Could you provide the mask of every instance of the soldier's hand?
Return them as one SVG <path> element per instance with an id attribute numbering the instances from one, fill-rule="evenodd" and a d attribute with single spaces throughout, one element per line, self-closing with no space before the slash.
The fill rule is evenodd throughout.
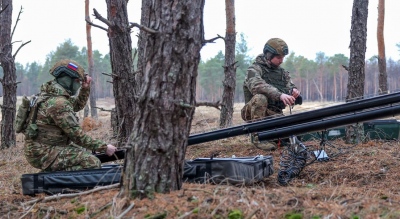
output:
<path id="1" fill-rule="evenodd" d="M 286 105 L 294 105 L 295 101 L 295 97 L 291 95 L 289 95 L 282 93 L 280 97 L 280 100 Z"/>
<path id="2" fill-rule="evenodd" d="M 88 75 L 86 75 L 86 79 L 83 81 L 82 82 L 82 87 L 86 88 L 90 87 L 90 85 L 92 78 Z"/>
<path id="3" fill-rule="evenodd" d="M 110 145 L 107 145 L 106 153 L 108 156 L 112 156 L 117 150 L 118 149 L 114 146 L 109 144 Z"/>
<path id="4" fill-rule="evenodd" d="M 291 95 L 295 98 L 296 98 L 300 95 L 300 91 L 295 88 L 293 88 L 292 93 Z"/>

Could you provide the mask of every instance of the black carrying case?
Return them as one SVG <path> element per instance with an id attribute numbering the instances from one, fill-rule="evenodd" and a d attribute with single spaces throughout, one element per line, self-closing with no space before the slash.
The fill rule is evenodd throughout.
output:
<path id="1" fill-rule="evenodd" d="M 268 177 L 274 173 L 273 162 L 272 156 L 261 156 L 230 158 L 200 158 L 193 160 L 186 161 L 184 171 L 184 175 L 183 180 L 187 182 L 198 183 L 214 183 L 216 184 L 225 183 L 237 185 L 250 185 L 260 181 L 266 177 Z"/>
<path id="2" fill-rule="evenodd" d="M 97 186 L 104 186 L 114 184 L 120 182 L 122 166 L 115 164 L 108 165 L 103 165 L 101 169 L 90 169 L 74 171 L 66 171 L 48 172 L 29 174 L 24 174 L 21 176 L 22 188 L 23 195 L 33 195 L 39 193 L 45 193 L 50 194 L 61 193 L 76 192 L 76 190 L 82 190 L 89 189 L 93 188 Z"/>
<path id="3" fill-rule="evenodd" d="M 244 184 L 249 185 L 273 174 L 273 165 L 272 156 L 256 156 L 254 157 L 222 158 L 200 158 L 193 160 L 185 161 L 183 178 L 184 182 L 209 183 L 217 183 Z M 23 174 L 21 178 L 23 195 L 34 195 L 38 193 L 45 193 L 50 194 L 74 192 L 93 188 L 97 186 L 104 186 L 119 183 L 121 176 L 122 166 L 117 164 L 103 165 L 101 169 L 90 169 L 75 171 L 68 171 L 48 172 L 29 174 Z"/>

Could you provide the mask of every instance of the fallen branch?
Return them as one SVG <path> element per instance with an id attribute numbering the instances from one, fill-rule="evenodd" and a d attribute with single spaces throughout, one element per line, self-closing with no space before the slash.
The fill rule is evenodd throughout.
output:
<path id="1" fill-rule="evenodd" d="M 44 202 L 62 198 L 64 198 L 69 197 L 67 198 L 74 197 L 84 195 L 99 191 L 104 190 L 115 188 L 119 186 L 120 184 L 121 183 L 117 183 L 111 185 L 98 187 L 90 190 L 78 193 L 69 194 L 65 194 L 59 195 L 59 194 L 38 199 L 33 200 L 23 203 L 23 205 L 28 205 L 36 203 L 40 201 L 42 201 Z"/>
<path id="2" fill-rule="evenodd" d="M 27 211 L 27 212 L 20 217 L 18 218 L 21 219 L 28 215 L 36 204 L 35 202 Z"/>
<path id="3" fill-rule="evenodd" d="M 110 202 L 101 207 L 95 212 L 89 215 L 89 218 L 93 218 L 93 217 L 101 212 L 105 209 L 111 206 L 112 204 L 112 202 Z"/>
<path id="4" fill-rule="evenodd" d="M 123 216 L 129 212 L 134 206 L 134 203 L 130 203 L 132 204 L 123 212 L 118 216 L 117 215 L 116 219 L 120 219 L 124 217 Z"/>

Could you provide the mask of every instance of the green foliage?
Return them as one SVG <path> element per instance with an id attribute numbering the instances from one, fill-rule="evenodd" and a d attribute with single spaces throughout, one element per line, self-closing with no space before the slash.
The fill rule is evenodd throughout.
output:
<path id="1" fill-rule="evenodd" d="M 163 212 L 155 215 L 148 214 L 144 216 L 146 217 L 143 218 L 148 219 L 163 219 L 167 218 L 167 212 Z"/>
<path id="2" fill-rule="evenodd" d="M 303 97 L 303 101 L 344 101 L 346 95 L 347 83 L 347 72 L 342 66 L 348 66 L 349 58 L 342 54 L 336 54 L 330 57 L 326 56 L 324 52 L 317 52 L 315 60 L 310 60 L 301 55 L 299 56 L 292 52 L 285 59 L 282 67 L 290 72 L 291 79 L 300 90 Z M 47 56 L 44 64 L 35 62 L 26 64 L 16 63 L 16 71 L 18 84 L 17 95 L 32 95 L 38 93 L 41 84 L 54 78 L 49 74 L 49 70 L 56 61 L 65 58 L 74 59 L 85 68 L 87 68 L 87 49 L 77 47 L 69 38 L 64 42 L 60 43 L 54 51 L 50 51 Z M 221 100 L 222 96 L 224 75 L 224 55 L 221 50 L 216 55 L 208 60 L 201 60 L 198 67 L 198 87 L 196 100 L 200 101 L 214 101 Z M 94 82 L 97 96 L 101 98 L 108 97 L 113 97 L 113 88 L 111 82 L 111 77 L 101 73 L 111 74 L 111 66 L 109 54 L 102 54 L 97 50 L 93 50 L 94 68 Z M 235 60 L 236 60 L 236 77 L 235 102 L 244 102 L 243 89 L 243 84 L 247 69 L 252 63 L 254 58 L 249 56 L 249 50 L 245 34 L 240 33 L 237 37 Z M 377 91 L 376 73 L 378 68 L 377 58 L 373 57 L 366 61 L 366 80 L 365 95 L 374 95 Z M 400 62 L 389 59 L 387 64 L 388 82 L 389 90 L 397 92 L 398 88 Z M 0 77 L 3 77 L 3 71 L 0 66 Z M 134 65 L 137 63 L 137 56 L 135 56 Z M 400 50 L 400 43 L 396 45 Z"/>
<path id="3" fill-rule="evenodd" d="M 228 215 L 228 219 L 240 219 L 244 218 L 243 214 L 241 210 L 237 210 L 237 209 L 235 210 L 231 210 Z"/>
<path id="4" fill-rule="evenodd" d="M 287 219 L 303 219 L 303 215 L 299 213 L 291 212 L 286 214 L 285 214 L 284 218 Z"/>
<path id="5" fill-rule="evenodd" d="M 75 211 L 79 214 L 80 214 L 86 211 L 86 207 L 85 206 L 81 206 L 75 209 Z"/>

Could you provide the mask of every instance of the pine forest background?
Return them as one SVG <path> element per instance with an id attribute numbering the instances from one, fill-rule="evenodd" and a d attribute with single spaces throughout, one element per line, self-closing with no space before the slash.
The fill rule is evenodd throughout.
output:
<path id="1" fill-rule="evenodd" d="M 321 52 L 317 53 L 314 60 L 310 60 L 300 55 L 291 52 L 285 59 L 282 67 L 289 71 L 293 81 L 301 91 L 304 101 L 345 101 L 348 77 L 347 70 L 343 67 L 348 65 L 349 59 L 345 54 L 336 54 L 330 57 Z M 61 59 L 67 58 L 75 60 L 87 70 L 87 52 L 85 47 L 79 49 L 71 40 L 67 40 L 59 45 L 54 51 L 50 51 L 44 64 L 35 62 L 22 64 L 17 62 L 16 65 L 17 81 L 22 83 L 17 90 L 17 96 L 28 95 L 32 95 L 38 93 L 41 84 L 52 79 L 49 70 L 54 63 Z M 214 102 L 221 99 L 223 90 L 224 69 L 223 69 L 225 54 L 221 51 L 213 57 L 207 60 L 203 60 L 199 63 L 196 97 L 198 101 L 209 101 Z M 96 88 L 97 98 L 113 98 L 113 93 L 112 86 L 109 81 L 110 77 L 106 75 L 111 73 L 111 66 L 109 54 L 101 54 L 98 50 L 94 50 L 93 54 L 96 79 L 95 84 Z M 250 57 L 245 34 L 241 33 L 238 37 L 236 48 L 236 59 L 238 63 L 236 79 L 235 103 L 244 102 L 244 98 L 242 92 L 242 86 L 245 76 L 246 70 L 253 61 L 255 57 Z M 378 95 L 378 77 L 379 73 L 377 56 L 373 56 L 366 60 L 365 66 L 366 80 L 364 96 L 374 96 Z M 389 93 L 398 90 L 398 84 L 400 80 L 400 60 L 387 59 L 387 69 Z M 0 77 L 4 75 L 0 67 Z M 3 96 L 2 91 L 0 88 L 0 95 Z M 263 48 L 258 48 L 261 52 Z M 400 48 L 399 43 L 396 47 Z"/>

